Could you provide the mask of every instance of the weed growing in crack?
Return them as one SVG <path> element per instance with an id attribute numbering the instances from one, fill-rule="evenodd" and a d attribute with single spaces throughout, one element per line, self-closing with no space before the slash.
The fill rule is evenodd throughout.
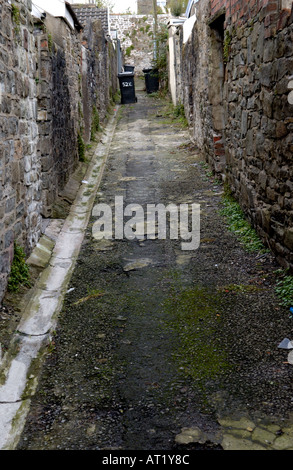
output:
<path id="1" fill-rule="evenodd" d="M 17 292 L 22 285 L 25 286 L 30 287 L 29 274 L 29 268 L 25 261 L 25 254 L 22 248 L 16 244 L 14 246 L 14 256 L 9 279 L 8 282 L 8 292 Z"/>
<path id="2" fill-rule="evenodd" d="M 276 284 L 275 291 L 280 300 L 282 305 L 285 306 L 289 307 L 293 306 L 293 275 L 286 275 L 284 274 L 283 278 L 279 280 Z"/>
<path id="3" fill-rule="evenodd" d="M 251 251 L 258 251 L 264 253 L 268 251 L 264 246 L 261 240 L 255 230 L 246 219 L 245 215 L 238 202 L 226 191 L 223 197 L 223 208 L 219 213 L 226 218 L 228 224 L 228 228 L 231 232 L 235 233 L 239 240 L 246 250 Z"/>

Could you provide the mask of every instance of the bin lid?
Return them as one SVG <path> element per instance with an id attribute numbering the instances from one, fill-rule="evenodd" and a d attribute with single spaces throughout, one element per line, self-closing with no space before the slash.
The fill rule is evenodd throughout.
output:
<path id="1" fill-rule="evenodd" d="M 134 73 L 132 72 L 122 72 L 124 73 L 119 73 L 118 76 L 118 78 L 122 77 L 120 78 L 126 77 L 124 78 L 129 77 L 134 77 Z"/>

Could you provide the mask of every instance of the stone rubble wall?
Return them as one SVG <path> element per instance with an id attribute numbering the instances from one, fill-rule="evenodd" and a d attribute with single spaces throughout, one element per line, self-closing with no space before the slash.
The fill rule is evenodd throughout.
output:
<path id="1" fill-rule="evenodd" d="M 135 66 L 135 73 L 139 76 L 143 76 L 143 69 L 152 67 L 154 56 L 154 19 L 153 15 L 121 15 L 116 14 L 110 15 L 110 30 L 116 30 L 121 43 L 121 47 L 124 53 L 124 60 L 125 64 Z M 158 24 L 166 25 L 169 19 L 169 15 L 158 15 Z"/>
<path id="2" fill-rule="evenodd" d="M 91 139 L 94 111 L 98 114 L 101 123 L 105 120 L 110 102 L 117 90 L 117 59 L 112 43 L 107 41 L 100 20 L 95 21 L 86 26 L 81 34 L 73 33 L 63 20 L 51 17 L 47 14 L 45 25 L 47 31 L 44 35 L 41 27 L 35 35 L 38 41 L 39 59 L 39 86 L 38 103 L 39 109 L 38 120 L 41 131 L 39 142 L 39 152 L 42 163 L 43 175 L 43 216 L 49 217 L 58 194 L 64 187 L 79 162 L 78 141 L 82 141 L 85 145 L 89 143 Z"/>
<path id="3" fill-rule="evenodd" d="M 94 105 L 98 112 L 100 121 L 103 122 L 107 115 L 109 104 L 113 99 L 118 89 L 118 81 L 117 76 L 118 72 L 117 65 L 117 54 L 111 42 L 106 39 L 102 24 L 100 20 L 96 20 L 85 27 L 83 34 L 83 44 L 85 48 L 84 52 L 85 56 L 83 61 L 82 76 L 83 113 L 85 119 L 91 120 Z M 86 128 L 84 137 L 87 142 L 90 140 L 90 134 L 86 134 Z M 88 125 L 88 130 L 92 127 Z"/>
<path id="4" fill-rule="evenodd" d="M 217 0 L 200 0 L 197 4 L 197 19 L 192 34 L 187 43 L 183 45 L 183 31 L 179 28 L 176 42 L 177 58 L 180 68 L 176 82 L 176 94 L 182 101 L 190 127 L 191 137 L 203 152 L 216 173 L 228 182 L 233 194 L 240 203 L 246 214 L 267 246 L 271 249 L 282 266 L 293 268 L 293 168 L 292 163 L 293 109 L 288 100 L 288 84 L 293 72 L 293 11 L 286 9 L 280 11 L 278 2 L 264 0 L 257 2 L 252 0 L 248 2 Z M 223 21 L 223 31 L 219 26 L 219 21 Z"/>
<path id="5" fill-rule="evenodd" d="M 81 100 L 79 93 L 79 82 L 78 77 L 80 73 L 81 53 L 80 43 L 75 35 L 72 35 L 66 24 L 60 19 L 56 19 L 47 15 L 45 22 L 46 33 L 43 23 L 35 25 L 35 34 L 38 51 L 38 68 L 37 72 L 38 96 L 38 122 L 39 132 L 38 157 L 42 165 L 42 215 L 50 218 L 52 207 L 60 190 L 63 189 L 70 175 L 77 165 L 79 159 L 76 142 L 80 127 L 78 112 Z"/>
<path id="6" fill-rule="evenodd" d="M 14 10 L 5 0 L 0 0 L 0 40 L 1 44 L 0 53 L 0 169 L 1 175 L 0 198 L 0 300 L 4 293 L 14 251 L 14 241 L 17 240 L 28 252 L 36 244 L 41 232 L 41 164 L 37 156 L 38 136 L 37 115 L 36 52 L 34 44 L 33 25 L 29 14 L 30 4 L 29 0 L 17 3 Z"/>
<path id="7" fill-rule="evenodd" d="M 117 91 L 117 60 L 114 46 L 106 38 L 100 24 L 92 25 L 87 34 L 72 30 L 64 20 L 46 15 L 46 19 L 42 21 L 31 16 L 31 0 L 20 0 L 10 4 L 5 0 L 0 0 L 0 206 L 0 303 L 6 290 L 11 264 L 13 259 L 15 243 L 23 247 L 28 257 L 40 238 L 43 218 L 51 217 L 53 204 L 79 162 L 78 140 L 80 136 L 84 145 L 90 142 L 93 122 L 93 109 L 96 109 L 101 123 L 105 120 L 111 100 Z"/>
<path id="8" fill-rule="evenodd" d="M 227 80 L 228 84 L 226 92 L 227 102 L 226 141 L 228 180 L 237 198 L 264 240 L 277 256 L 284 266 L 293 266 L 293 168 L 292 164 L 293 150 L 293 107 L 288 102 L 288 81 L 293 72 L 293 17 L 286 27 L 275 32 L 273 27 L 267 27 L 261 12 L 254 24 L 246 23 L 234 31 L 231 43 L 231 49 L 227 66 Z M 269 31 L 274 33 L 266 38 Z"/>

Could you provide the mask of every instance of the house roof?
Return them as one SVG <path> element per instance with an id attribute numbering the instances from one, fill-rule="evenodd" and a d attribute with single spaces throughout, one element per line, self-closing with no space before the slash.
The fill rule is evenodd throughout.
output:
<path id="1" fill-rule="evenodd" d="M 71 5 L 80 23 L 84 26 L 90 21 L 101 20 L 102 25 L 104 30 L 106 34 L 109 34 L 109 16 L 108 9 L 99 9 L 96 5 L 88 4 L 75 4 Z"/>

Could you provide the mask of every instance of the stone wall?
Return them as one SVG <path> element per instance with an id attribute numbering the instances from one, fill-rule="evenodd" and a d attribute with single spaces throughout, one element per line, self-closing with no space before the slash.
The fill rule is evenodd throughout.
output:
<path id="1" fill-rule="evenodd" d="M 79 145 L 80 139 L 85 145 L 91 139 L 94 116 L 98 116 L 101 122 L 105 120 L 111 100 L 117 89 L 117 60 L 113 46 L 105 36 L 100 23 L 90 25 L 87 31 L 82 34 L 78 29 L 72 30 L 63 19 L 51 17 L 48 13 L 45 19 L 41 20 L 31 17 L 31 0 L 20 0 L 10 4 L 5 0 L 0 0 L 0 209 L 0 303 L 6 288 L 16 242 L 24 248 L 26 255 L 30 254 L 40 238 L 43 217 L 50 217 L 53 205 L 80 160 Z"/>
<path id="2" fill-rule="evenodd" d="M 44 21 L 47 32 L 44 34 L 42 25 L 35 25 L 35 35 L 37 40 L 39 57 L 38 98 L 38 122 L 40 131 L 39 148 L 39 156 L 42 162 L 43 180 L 43 188 L 42 197 L 43 205 L 42 214 L 46 217 L 50 217 L 54 202 L 58 194 L 64 187 L 77 165 L 80 158 L 78 151 L 78 146 L 80 142 L 88 144 L 91 139 L 94 114 L 98 116 L 101 123 L 105 120 L 110 102 L 117 89 L 117 62 L 115 53 L 112 43 L 107 41 L 100 20 L 89 23 L 84 29 L 82 33 L 73 32 L 63 20 L 47 15 Z"/>
<path id="3" fill-rule="evenodd" d="M 83 44 L 85 48 L 85 53 L 82 70 L 83 84 L 82 88 L 83 92 L 83 109 L 84 117 L 88 116 L 88 122 L 92 121 L 93 115 L 93 108 L 97 109 L 100 121 L 103 122 L 107 115 L 109 104 L 118 90 L 118 83 L 117 76 L 118 72 L 117 67 L 117 55 L 112 43 L 106 36 L 100 20 L 96 20 L 85 27 L 83 34 Z M 87 142 L 90 140 L 90 134 L 87 134 L 86 127 L 91 128 L 90 122 L 85 128 L 85 132 L 84 137 Z"/>
<path id="4" fill-rule="evenodd" d="M 77 136 L 81 131 L 78 111 L 81 105 L 81 97 L 79 91 L 79 82 L 81 58 L 81 48 L 78 34 L 73 34 L 62 19 L 51 17 L 48 13 L 44 22 L 35 24 L 35 35 L 38 52 L 38 66 L 36 79 L 38 86 L 38 123 L 39 131 L 38 156 L 42 166 L 42 215 L 50 218 L 52 207 L 60 190 L 62 190 L 77 165 L 79 158 L 77 148 Z"/>
<path id="5" fill-rule="evenodd" d="M 169 66 L 175 69 L 174 74 L 176 82 L 174 92 L 176 95 L 176 100 L 172 99 L 175 105 L 184 104 L 185 114 L 189 124 L 191 138 L 202 151 L 213 166 L 216 166 L 218 171 L 221 171 L 220 160 L 216 158 L 214 150 L 214 139 L 218 139 L 218 134 L 214 128 L 210 95 L 214 93 L 214 88 L 210 83 L 211 79 L 214 75 L 216 66 L 212 57 L 211 46 L 212 41 L 210 28 L 208 26 L 208 20 L 210 16 L 210 6 L 208 0 L 204 0 L 197 3 L 197 21 L 194 26 L 188 41 L 183 42 L 183 25 L 171 28 L 173 31 L 170 38 L 173 47 L 175 58 Z M 214 81 L 218 84 L 218 79 Z"/>
<path id="6" fill-rule="evenodd" d="M 118 36 L 120 40 L 124 55 L 125 64 L 135 66 L 135 71 L 137 75 L 143 75 L 143 69 L 152 67 L 154 55 L 154 19 L 153 15 L 111 15 L 110 18 L 111 30 L 117 30 Z M 169 15 L 158 15 L 158 24 L 166 25 L 169 19 Z"/>
<path id="7" fill-rule="evenodd" d="M 238 0 L 227 1 L 221 0 L 200 0 L 197 4 L 197 20 L 189 40 L 183 45 L 183 27 L 179 27 L 177 39 L 177 57 L 180 64 L 180 74 L 177 80 L 176 94 L 183 102 L 191 131 L 191 137 L 198 145 L 217 174 L 227 181 L 251 222 L 267 245 L 275 254 L 282 266 L 293 267 L 293 180 L 292 153 L 293 109 L 288 100 L 288 84 L 293 72 L 293 14 L 291 10 L 279 8 L 279 2 L 268 0 L 243 2 Z"/>
<path id="8" fill-rule="evenodd" d="M 30 1 L 16 2 L 13 7 L 4 0 L 0 0 L 0 40 L 1 44 L 0 53 L 0 174 L 1 178 L 0 195 L 0 211 L 1 215 L 0 230 L 0 300 L 5 290 L 7 279 L 14 252 L 14 240 L 24 246 L 27 252 L 33 247 L 39 238 L 41 229 L 41 166 L 37 156 L 38 134 L 38 127 L 36 122 L 37 112 L 36 64 L 36 52 L 34 44 L 33 27 L 29 13 L 30 7 Z"/>
<path id="9" fill-rule="evenodd" d="M 288 102 L 288 81 L 293 72 L 293 30 L 292 17 L 283 28 L 279 29 L 275 21 L 269 22 L 261 9 L 252 24 L 250 21 L 231 30 L 231 42 L 227 66 L 226 89 L 227 108 L 226 129 L 226 148 L 228 180 L 234 193 L 241 203 L 253 224 L 284 266 L 293 266 L 293 168 L 292 164 L 293 138 L 293 107 Z"/>

